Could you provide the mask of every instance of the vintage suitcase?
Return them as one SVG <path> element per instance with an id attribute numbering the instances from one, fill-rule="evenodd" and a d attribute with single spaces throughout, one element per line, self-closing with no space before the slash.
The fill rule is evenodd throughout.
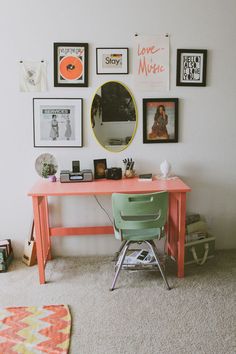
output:
<path id="1" fill-rule="evenodd" d="M 203 265 L 207 260 L 213 257 L 214 257 L 215 245 L 215 237 L 212 237 L 214 236 L 208 234 L 207 237 L 203 238 L 204 239 L 196 240 L 191 242 L 187 242 L 185 245 L 185 264 L 190 264 L 195 263 L 199 265 Z"/>

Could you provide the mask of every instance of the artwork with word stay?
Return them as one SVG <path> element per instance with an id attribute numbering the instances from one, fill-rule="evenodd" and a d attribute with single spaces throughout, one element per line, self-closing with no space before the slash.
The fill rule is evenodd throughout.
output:
<path id="1" fill-rule="evenodd" d="M 169 90 L 169 39 L 168 35 L 162 34 L 164 35 L 150 36 L 136 36 L 134 40 L 134 81 L 137 88 L 148 90 Z"/>

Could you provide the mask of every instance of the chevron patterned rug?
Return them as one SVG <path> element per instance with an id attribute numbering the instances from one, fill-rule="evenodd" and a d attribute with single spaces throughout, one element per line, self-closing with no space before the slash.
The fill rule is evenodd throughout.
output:
<path id="1" fill-rule="evenodd" d="M 71 323 L 71 318 L 69 309 L 67 305 L 49 305 L 51 306 L 33 307 L 8 307 L 0 310 L 0 353 L 9 354 L 23 353 L 26 354 L 40 354 L 44 353 L 57 354 L 64 354 L 68 353 L 70 339 Z"/>

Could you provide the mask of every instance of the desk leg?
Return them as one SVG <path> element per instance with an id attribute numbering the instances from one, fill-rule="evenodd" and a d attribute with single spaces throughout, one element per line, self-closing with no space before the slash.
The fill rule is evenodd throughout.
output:
<path id="1" fill-rule="evenodd" d="M 169 208 L 168 237 L 168 241 L 167 246 L 168 254 L 173 256 L 176 260 L 177 264 L 177 276 L 180 278 L 184 277 L 184 261 L 185 239 L 185 232 L 186 210 L 186 193 L 176 192 L 178 193 L 169 193 Z"/>
<path id="2" fill-rule="evenodd" d="M 44 284 L 45 282 L 45 273 L 44 268 L 45 264 L 45 248 L 43 238 L 43 217 L 41 220 L 42 214 L 42 210 L 44 206 L 45 208 L 45 200 L 42 205 L 42 202 L 44 198 L 45 197 L 32 197 L 33 201 L 34 220 L 36 237 L 36 241 L 37 261 L 38 265 L 39 277 L 40 284 Z"/>
<path id="3" fill-rule="evenodd" d="M 184 261 L 185 241 L 185 233 L 186 213 L 186 193 L 179 193 L 179 221 L 178 226 L 179 224 L 178 237 L 178 277 L 180 278 L 184 277 Z"/>
<path id="4" fill-rule="evenodd" d="M 47 197 L 44 197 L 42 200 L 42 208 L 43 218 L 41 217 L 42 222 L 43 220 L 43 225 L 42 225 L 44 234 L 45 246 L 45 250 L 46 252 L 45 257 L 46 255 L 46 260 L 50 260 L 52 259 L 51 252 L 51 241 L 49 233 L 49 219 L 48 208 Z"/>
<path id="5" fill-rule="evenodd" d="M 170 193 L 169 196 L 169 210 L 168 231 L 168 241 L 167 245 L 168 255 L 174 257 L 177 261 L 177 240 L 178 220 L 178 201 L 175 193 Z"/>

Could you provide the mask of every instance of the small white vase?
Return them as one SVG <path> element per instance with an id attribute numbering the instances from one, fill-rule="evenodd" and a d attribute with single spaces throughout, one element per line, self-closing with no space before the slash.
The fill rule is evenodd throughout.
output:
<path id="1" fill-rule="evenodd" d="M 169 162 L 166 160 L 165 160 L 160 164 L 160 168 L 162 175 L 163 178 L 167 178 L 171 170 L 171 166 Z"/>

